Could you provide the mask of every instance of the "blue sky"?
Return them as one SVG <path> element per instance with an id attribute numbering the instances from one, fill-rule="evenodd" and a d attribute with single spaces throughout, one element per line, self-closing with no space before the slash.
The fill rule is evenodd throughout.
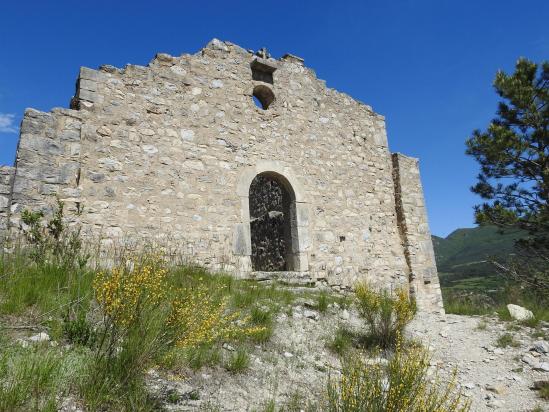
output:
<path id="1" fill-rule="evenodd" d="M 464 142 L 474 128 L 484 128 L 495 114 L 497 97 L 491 86 L 497 68 L 512 71 L 517 57 L 524 56 L 538 62 L 549 57 L 549 1 L 469 0 L 389 1 L 191 1 L 96 1 L 90 2 L 29 0 L 4 2 L 0 8 L 0 164 L 13 164 L 21 117 L 26 106 L 46 111 L 54 107 L 68 107 L 80 66 L 97 67 L 102 64 L 147 64 L 158 51 L 177 55 L 197 51 L 215 36 L 255 50 L 265 45 L 275 58 L 288 52 L 302 57 L 329 86 L 345 92 L 370 105 L 386 117 L 390 149 L 420 158 L 422 177 L 432 233 L 444 236 L 459 227 L 473 227 L 473 205 L 480 200 L 469 191 L 479 170 L 476 163 L 464 155 Z"/>

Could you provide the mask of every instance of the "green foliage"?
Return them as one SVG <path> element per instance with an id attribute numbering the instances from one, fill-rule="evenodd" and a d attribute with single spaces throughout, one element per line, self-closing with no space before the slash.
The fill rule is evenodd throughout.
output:
<path id="1" fill-rule="evenodd" d="M 329 303 L 329 298 L 327 293 L 323 291 L 317 297 L 316 309 L 321 313 L 325 313 L 327 311 Z"/>
<path id="2" fill-rule="evenodd" d="M 503 230 L 494 226 L 479 226 L 474 228 L 457 229 L 445 238 L 433 236 L 433 242 L 438 272 L 439 270 L 441 285 L 451 287 L 452 283 L 465 278 L 476 277 L 486 278 L 490 276 L 496 276 L 496 285 L 501 284 L 501 279 L 497 274 L 496 267 L 488 261 L 492 258 L 505 263 L 511 254 L 516 253 L 515 246 L 516 241 L 527 234 L 527 232 L 514 229 L 507 229 Z"/>
<path id="3" fill-rule="evenodd" d="M 82 309 L 76 314 L 72 316 L 69 310 L 63 322 L 63 334 L 67 341 L 73 344 L 85 346 L 92 346 L 95 341 L 96 334 L 92 326 L 86 318 L 86 314 Z"/>
<path id="4" fill-rule="evenodd" d="M 509 75 L 500 70 L 496 75 L 494 86 L 501 99 L 496 116 L 484 132 L 477 130 L 473 132 L 473 136 L 467 140 L 467 154 L 473 156 L 481 166 L 477 184 L 471 188 L 473 192 L 481 196 L 486 202 L 476 207 L 476 219 L 478 224 L 492 224 L 501 227 L 519 228 L 528 231 L 529 235 L 519 240 L 517 244 L 521 249 L 523 257 L 511 265 L 503 264 L 500 268 L 500 272 L 515 280 L 526 283 L 534 288 L 534 292 L 546 297 L 549 290 L 549 208 L 548 204 L 549 188 L 549 62 L 544 62 L 539 65 L 526 59 L 519 59 L 516 64 L 515 72 Z"/>
<path id="5" fill-rule="evenodd" d="M 481 282 L 473 288 L 443 287 L 442 290 L 445 311 L 448 313 L 471 316 L 480 315 L 492 315 L 495 313 L 499 316 L 500 320 L 507 321 L 512 320 L 506 306 L 509 302 L 515 304 L 526 307 L 533 312 L 535 319 L 522 322 L 523 326 L 536 327 L 539 321 L 549 321 L 549 308 L 544 300 L 531 293 L 528 288 L 521 288 L 516 285 L 509 284 L 505 287 L 492 292 L 488 291 L 484 283 Z"/>
<path id="6" fill-rule="evenodd" d="M 26 250 L 16 250 L 11 253 L 0 253 L 0 273 L 5 274 L 0 283 L 0 313 L 13 314 L 18 315 L 29 311 L 33 314 L 40 314 L 47 313 L 49 317 L 56 317 L 62 319 L 70 305 L 78 305 L 87 307 L 92 297 L 91 285 L 94 274 L 90 270 L 70 269 L 58 262 L 28 262 L 31 258 Z"/>
<path id="7" fill-rule="evenodd" d="M 327 390 L 327 404 L 325 410 L 332 412 L 437 412 L 465 412 L 469 410 L 470 406 L 456 386 L 455 376 L 448 383 L 436 378 L 432 381 L 432 377 L 428 377 L 429 359 L 427 352 L 419 346 L 405 350 L 398 343 L 395 352 L 385 367 L 380 363 L 372 365 L 365 363 L 358 354 L 345 359 L 341 377 L 329 379 Z"/>
<path id="8" fill-rule="evenodd" d="M 42 379 L 38 389 L 34 390 L 27 398 L 21 398 L 28 390 L 30 376 L 26 374 L 20 379 L 11 373 L 20 369 L 12 367 L 22 361 L 16 351 L 4 351 L 5 344 L 0 341 L 0 355 L 2 359 L 0 367 L 0 381 L 18 383 L 1 389 L 7 391 L 0 401 L 1 410 L 56 410 L 58 401 L 69 392 L 90 411 L 108 410 L 135 411 L 159 410 L 157 402 L 148 395 L 144 385 L 145 371 L 153 365 L 159 365 L 176 370 L 188 367 L 195 369 L 222 364 L 221 341 L 181 348 L 176 346 L 177 331 L 165 324 L 173 311 L 172 298 L 177 296 L 185 307 L 185 295 L 178 293 L 183 289 L 200 290 L 217 302 L 226 302 L 222 312 L 226 314 L 241 312 L 241 319 L 263 333 L 251 336 L 236 333 L 234 340 L 245 347 L 246 341 L 264 342 L 272 336 L 276 314 L 288 308 L 297 297 L 296 293 L 278 286 L 238 280 L 228 276 L 211 274 L 201 268 L 191 266 L 171 267 L 161 266 L 165 271 L 163 280 L 152 270 L 146 273 L 140 270 L 140 264 L 149 260 L 140 255 L 132 257 L 132 273 L 141 277 L 132 282 L 125 272 L 131 265 L 122 265 L 117 277 L 114 270 L 99 272 L 87 268 L 79 263 L 79 256 L 56 252 L 54 240 L 64 241 L 66 228 L 59 220 L 48 227 L 38 213 L 34 221 L 40 221 L 40 233 L 44 235 L 44 259 L 37 259 L 30 252 L 36 251 L 37 245 L 27 241 L 23 244 L 11 243 L 9 251 L 0 249 L 0 315 L 10 314 L 21 318 L 25 324 L 40 325 L 55 339 L 74 344 L 60 356 L 60 350 L 43 345 L 47 349 L 54 360 L 61 358 L 61 364 L 53 363 L 56 372 L 46 376 L 61 376 L 60 380 Z M 245 369 L 249 361 L 248 354 L 242 349 L 226 361 L 226 366 L 235 373 Z M 78 363 L 68 367 L 65 360 L 79 353 Z M 51 365 L 47 362 L 29 369 Z M 25 356 L 29 361 L 39 359 Z M 198 338 L 204 329 L 200 326 Z M 56 218 L 63 216 L 61 209 Z M 151 292 L 143 294 L 144 288 Z"/>
<path id="9" fill-rule="evenodd" d="M 215 345 L 200 345 L 202 346 L 188 348 L 184 350 L 184 358 L 189 366 L 194 370 L 197 370 L 205 366 L 214 366 L 220 364 L 222 359 L 220 350 L 219 346 Z"/>
<path id="10" fill-rule="evenodd" d="M 513 335 L 509 333 L 506 333 L 500 336 L 499 336 L 496 342 L 496 346 L 501 348 L 512 347 L 519 347 L 520 343 L 515 339 Z"/>
<path id="11" fill-rule="evenodd" d="M 272 399 L 270 400 L 268 400 L 263 407 L 262 412 L 276 412 L 276 404 L 274 400 Z"/>
<path id="12" fill-rule="evenodd" d="M 254 325 L 270 325 L 272 322 L 272 315 L 270 311 L 268 310 L 262 309 L 264 308 L 253 307 L 250 313 L 251 321 Z"/>
<path id="13" fill-rule="evenodd" d="M 68 391 L 71 383 L 75 381 L 81 372 L 85 363 L 85 355 L 78 353 L 66 354 L 61 352 L 56 348 L 51 348 L 45 345 L 39 345 L 28 348 L 22 348 L 18 345 L 12 346 L 4 341 L 0 343 L 0 400 L 0 411 L 12 412 L 17 411 L 57 411 L 59 396 Z"/>
<path id="14" fill-rule="evenodd" d="M 327 343 L 327 347 L 333 352 L 341 356 L 345 355 L 353 346 L 354 334 L 347 329 L 343 327 L 339 327 L 334 334 Z"/>
<path id="15" fill-rule="evenodd" d="M 366 322 L 368 328 L 368 332 L 365 338 L 365 342 L 367 346 L 376 346 L 385 349 L 391 348 L 395 346 L 402 334 L 405 327 L 413 318 L 415 310 L 415 306 L 409 297 L 407 292 L 402 289 L 396 290 L 393 294 L 386 290 L 376 291 L 368 284 L 362 283 L 355 286 L 356 303 L 359 314 Z"/>
<path id="16" fill-rule="evenodd" d="M 226 369 L 232 373 L 241 373 L 249 367 L 250 359 L 248 354 L 245 348 L 240 348 L 231 354 L 228 361 L 225 366 Z"/>
<path id="17" fill-rule="evenodd" d="M 53 211 L 51 218 L 47 221 L 42 221 L 45 214 L 41 211 L 35 211 L 23 210 L 21 214 L 21 219 L 25 226 L 22 227 L 25 238 L 31 247 L 29 255 L 36 263 L 51 262 L 65 266 L 76 267 L 82 270 L 91 256 L 82 250 L 82 242 L 80 236 L 80 228 L 68 229 L 64 223 L 64 204 L 61 200 L 57 199 L 57 204 Z"/>

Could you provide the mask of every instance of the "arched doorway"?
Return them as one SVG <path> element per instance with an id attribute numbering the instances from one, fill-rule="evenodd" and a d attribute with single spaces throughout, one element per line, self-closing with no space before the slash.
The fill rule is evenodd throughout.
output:
<path id="1" fill-rule="evenodd" d="M 287 179 L 283 176 L 273 172 L 264 172 L 255 176 L 250 185 L 249 194 L 250 229 L 251 241 L 251 262 L 253 271 L 294 271 L 294 252 L 298 247 L 291 242 L 297 241 L 296 212 L 296 204 L 294 191 Z"/>

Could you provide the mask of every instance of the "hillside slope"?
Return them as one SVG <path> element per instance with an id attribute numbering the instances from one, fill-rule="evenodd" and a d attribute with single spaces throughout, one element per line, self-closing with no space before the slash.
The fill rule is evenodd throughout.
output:
<path id="1" fill-rule="evenodd" d="M 486 261 L 491 258 L 504 261 L 515 252 L 514 243 L 519 237 L 524 236 L 524 232 L 516 230 L 509 230 L 502 233 L 498 228 L 491 226 L 481 226 L 474 228 L 467 228 L 457 229 L 445 238 L 432 236 L 438 270 L 441 275 L 441 280 L 444 285 L 449 278 L 453 280 L 479 276 L 489 276 L 495 273 L 493 266 Z"/>

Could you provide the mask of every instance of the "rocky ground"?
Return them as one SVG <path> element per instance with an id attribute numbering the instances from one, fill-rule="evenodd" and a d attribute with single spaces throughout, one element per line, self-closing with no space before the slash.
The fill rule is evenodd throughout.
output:
<path id="1" fill-rule="evenodd" d="M 549 411 L 549 404 L 540 399 L 532 388 L 535 382 L 549 379 L 549 343 L 533 335 L 534 329 L 526 327 L 518 327 L 515 323 L 503 322 L 496 318 L 461 316 L 456 315 L 432 316 L 419 315 L 410 326 L 410 333 L 428 346 L 433 355 L 432 365 L 440 367 L 442 375 L 448 375 L 456 368 L 458 382 L 472 402 L 472 411 L 487 411 L 496 409 L 503 411 L 531 411 L 538 406 L 543 411 Z M 498 338 L 507 333 L 511 334 L 518 346 L 501 348 L 497 347 Z M 549 335 L 549 325 L 543 325 L 538 331 Z"/>
<path id="2" fill-rule="evenodd" d="M 166 409 L 173 411 L 265 411 L 270 403 L 296 412 L 320 398 L 328 377 L 338 375 L 341 366 L 337 356 L 327 349 L 326 342 L 341 323 L 355 328 L 361 325 L 356 313 L 331 305 L 326 313 L 322 314 L 308 308 L 306 302 L 293 307 L 291 313 L 278 315 L 275 335 L 268 344 L 251 348 L 251 360 L 249 370 L 239 374 L 232 374 L 221 367 L 203 368 L 197 372 L 187 371 L 180 376 L 166 375 L 157 370 L 150 370 L 148 381 L 150 389 L 164 400 Z M 457 381 L 472 402 L 472 411 L 500 410 L 505 411 L 549 411 L 549 404 L 537 396 L 537 392 L 531 389 L 537 381 L 549 379 L 549 364 L 548 343 L 533 335 L 534 329 L 497 319 L 451 315 L 418 315 L 408 329 L 409 336 L 419 340 L 432 351 L 431 372 L 445 378 L 457 370 Z M 506 333 L 511 334 L 517 347 L 498 348 L 496 344 L 499 337 Z M 536 331 L 549 335 L 549 325 L 544 325 Z M 224 350 L 228 357 L 234 348 L 225 346 Z"/>

